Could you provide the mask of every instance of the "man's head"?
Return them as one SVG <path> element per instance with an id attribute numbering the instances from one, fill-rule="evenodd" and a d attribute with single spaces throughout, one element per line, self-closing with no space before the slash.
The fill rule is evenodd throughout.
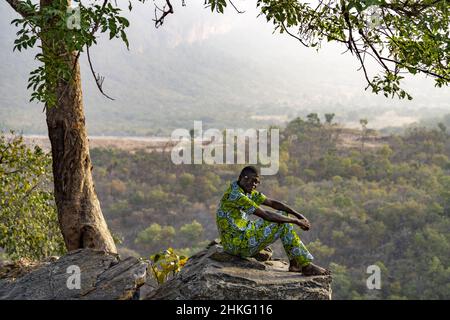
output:
<path id="1" fill-rule="evenodd" d="M 252 166 L 248 166 L 244 168 L 243 168 L 239 176 L 238 181 L 239 186 L 247 193 L 251 193 L 260 183 L 260 179 L 258 170 L 254 167 Z"/>

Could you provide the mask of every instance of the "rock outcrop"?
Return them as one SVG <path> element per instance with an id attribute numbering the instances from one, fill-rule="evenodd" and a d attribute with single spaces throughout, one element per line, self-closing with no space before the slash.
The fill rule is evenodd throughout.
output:
<path id="1" fill-rule="evenodd" d="M 179 274 L 158 288 L 153 276 L 147 273 L 148 262 L 133 258 L 121 259 L 117 256 L 100 251 L 87 249 L 73 251 L 60 258 L 52 258 L 39 263 L 27 263 L 20 265 L 4 265 L 0 267 L 0 299 L 99 299 L 106 300 L 129 299 L 211 299 L 224 300 L 233 299 L 237 300 L 270 299 L 278 300 L 331 299 L 331 276 L 305 277 L 298 273 L 288 272 L 288 263 L 280 260 L 271 260 L 271 251 L 264 251 L 255 258 L 241 258 L 227 254 L 217 242 L 213 242 L 206 249 L 191 257 Z"/>
<path id="2" fill-rule="evenodd" d="M 76 299 L 103 299 L 107 300 L 130 299 L 138 297 L 139 287 L 146 281 L 147 263 L 134 258 L 120 260 L 117 255 L 108 254 L 102 251 L 85 249 L 73 251 L 58 259 L 52 259 L 32 268 L 23 274 L 12 271 L 4 274 L 0 280 L 0 299 L 55 299 L 59 300 Z"/>
<path id="3" fill-rule="evenodd" d="M 241 258 L 227 254 L 217 242 L 213 242 L 207 249 L 191 257 L 188 262 L 177 276 L 167 282 L 157 289 L 149 293 L 143 298 L 152 300 L 163 299 L 214 299 L 221 300 L 225 299 L 244 300 L 262 299 L 287 300 L 331 300 L 331 276 L 323 276 L 305 277 L 298 273 L 288 272 L 288 263 L 280 260 L 257 261 L 253 258 Z"/>

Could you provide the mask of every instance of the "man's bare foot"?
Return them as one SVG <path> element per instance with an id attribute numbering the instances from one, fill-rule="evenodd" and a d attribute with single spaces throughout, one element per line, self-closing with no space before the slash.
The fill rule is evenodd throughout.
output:
<path id="1" fill-rule="evenodd" d="M 330 275 L 331 271 L 327 269 L 323 268 L 312 263 L 310 263 L 307 265 L 303 267 L 299 267 L 295 262 L 291 261 L 290 263 L 289 270 L 291 272 L 300 272 L 305 276 L 326 275 Z"/>

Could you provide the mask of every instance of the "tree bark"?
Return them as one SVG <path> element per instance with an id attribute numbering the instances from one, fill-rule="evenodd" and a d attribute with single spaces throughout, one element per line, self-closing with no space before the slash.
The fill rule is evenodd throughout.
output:
<path id="1" fill-rule="evenodd" d="M 79 63 L 74 52 L 70 52 L 67 62 L 73 70 L 72 80 L 68 82 L 60 80 L 57 85 L 56 91 L 57 105 L 52 107 L 46 106 L 46 119 L 52 154 L 54 185 L 54 193 L 58 214 L 59 223 L 67 249 L 70 251 L 81 248 L 93 248 L 115 253 L 117 250 L 112 237 L 107 227 L 94 186 L 92 175 L 92 165 L 89 152 L 89 144 L 86 132 Z M 41 8 L 50 4 L 54 0 L 41 0 Z M 43 54 L 46 54 L 46 46 L 43 41 Z M 65 54 L 63 44 L 59 49 Z M 68 0 L 68 5 L 72 2 Z"/>

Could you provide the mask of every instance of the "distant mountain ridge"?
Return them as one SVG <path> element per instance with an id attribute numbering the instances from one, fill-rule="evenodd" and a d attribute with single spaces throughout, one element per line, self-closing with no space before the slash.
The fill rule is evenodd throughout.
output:
<path id="1" fill-rule="evenodd" d="M 241 16 L 231 12 L 227 15 L 214 15 L 203 9 L 201 4 L 191 2 L 186 8 L 176 7 L 176 14 L 169 16 L 163 27 L 155 29 L 151 19 L 154 13 L 151 3 L 144 6 L 137 6 L 130 17 L 131 25 L 129 32 L 130 52 L 118 40 L 110 41 L 102 38 L 97 46 L 90 50 L 96 71 L 105 76 L 104 90 L 116 100 L 109 101 L 98 92 L 84 56 L 81 57 L 84 97 L 89 134 L 100 135 L 166 135 L 176 128 L 191 128 L 194 120 L 202 120 L 205 127 L 223 128 L 232 127 L 258 127 L 282 123 L 299 115 L 305 115 L 311 112 L 335 112 L 337 120 L 358 122 L 362 114 L 370 118 L 372 109 L 378 109 L 373 115 L 388 111 L 395 107 L 408 115 L 418 108 L 433 107 L 436 113 L 449 107 L 450 94 L 439 91 L 416 90 L 414 104 L 385 99 L 364 91 L 364 82 L 361 74 L 357 72 L 351 57 L 340 56 L 337 48 L 319 55 L 312 50 L 301 47 L 295 40 L 283 35 L 272 35 L 272 26 L 262 18 L 256 19 L 256 11 L 250 10 Z M 0 36 L 0 75 L 0 129 L 6 130 L 12 128 L 30 134 L 46 134 L 46 128 L 42 106 L 28 103 L 30 92 L 26 90 L 28 75 L 34 66 L 33 52 L 12 53 L 16 29 L 8 23 L 17 16 L 4 1 L 0 6 L 0 17 L 3 24 Z"/>

